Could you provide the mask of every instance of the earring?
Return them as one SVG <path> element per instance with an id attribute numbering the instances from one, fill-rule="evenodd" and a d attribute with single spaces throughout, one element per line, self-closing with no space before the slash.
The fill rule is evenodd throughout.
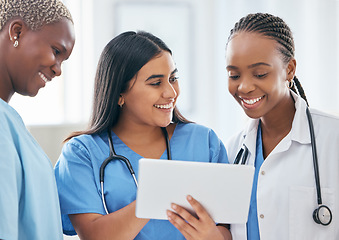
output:
<path id="1" fill-rule="evenodd" d="M 118 104 L 121 109 L 123 107 L 123 103 L 119 103 L 121 104 Z"/>
<path id="2" fill-rule="evenodd" d="M 14 36 L 14 40 L 15 40 L 13 45 L 16 49 L 18 47 L 19 43 L 17 39 L 17 36 Z"/>
<path id="3" fill-rule="evenodd" d="M 294 82 L 292 78 L 291 80 L 287 80 L 287 84 L 286 84 L 289 89 L 292 89 L 294 85 Z"/>

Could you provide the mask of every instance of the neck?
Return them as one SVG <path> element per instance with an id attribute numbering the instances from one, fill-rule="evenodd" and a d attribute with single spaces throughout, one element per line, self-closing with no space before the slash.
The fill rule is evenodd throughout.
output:
<path id="1" fill-rule="evenodd" d="M 141 144 L 149 142 L 157 141 L 164 138 L 163 133 L 160 127 L 158 126 L 153 126 L 138 124 L 129 121 L 125 119 L 126 120 L 119 120 L 118 122 L 112 129 L 114 132 L 122 141 L 126 143 L 126 144 L 131 143 L 135 145 Z"/>
<path id="2" fill-rule="evenodd" d="M 112 129 L 117 136 L 131 149 L 135 152 L 144 157 L 149 158 L 160 158 L 166 149 L 166 139 L 162 130 L 160 126 L 150 126 L 140 125 L 129 123 L 125 121 L 119 121 L 117 125 L 115 125 Z M 169 138 L 171 137 L 174 130 L 175 125 L 171 123 L 171 125 L 167 127 L 168 131 Z"/>
<path id="3" fill-rule="evenodd" d="M 9 54 L 9 53 L 1 47 L 0 48 L 1 55 L 0 60 L 0 98 L 8 103 L 13 95 L 14 93 L 13 85 L 8 73 L 8 68 L 6 62 L 6 58 L 5 56 Z M 4 39 L 0 39 L 1 42 Z"/>
<path id="4" fill-rule="evenodd" d="M 267 114 L 265 116 L 261 117 L 262 127 L 262 131 L 269 135 L 280 135 L 281 133 L 288 132 L 291 130 L 295 112 L 295 108 L 294 101 L 292 97 L 293 96 L 290 96 L 284 100 Z"/>
<path id="5" fill-rule="evenodd" d="M 283 101 L 277 106 L 269 113 L 261 118 L 262 137 L 264 158 L 266 158 L 271 152 L 279 143 L 291 130 L 295 112 L 295 108 L 294 101 L 290 95 L 286 100 Z"/>
<path id="6" fill-rule="evenodd" d="M 10 91 L 12 90 L 8 89 L 8 86 L 3 79 L 4 78 L 0 78 L 0 98 L 6 102 L 9 103 L 10 100 L 14 93 L 14 91 Z"/>

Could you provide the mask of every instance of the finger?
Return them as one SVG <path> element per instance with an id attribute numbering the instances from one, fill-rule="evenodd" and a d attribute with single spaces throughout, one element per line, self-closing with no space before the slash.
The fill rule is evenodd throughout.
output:
<path id="1" fill-rule="evenodd" d="M 206 222 L 214 223 L 213 219 L 211 217 L 203 206 L 194 198 L 190 195 L 188 195 L 187 198 L 188 201 L 194 210 L 198 217 L 201 221 Z"/>
<path id="2" fill-rule="evenodd" d="M 199 220 L 184 208 L 178 205 L 173 203 L 174 204 L 171 204 L 172 209 L 176 212 L 177 216 L 178 215 L 190 224 L 192 227 L 197 228 L 199 224 Z"/>
<path id="3" fill-rule="evenodd" d="M 189 224 L 178 215 L 175 213 L 169 210 L 167 210 L 167 213 L 168 219 L 174 227 L 176 227 L 183 235 L 187 240 L 189 239 L 193 239 L 191 234 L 187 230 L 193 227 L 189 225 Z"/>

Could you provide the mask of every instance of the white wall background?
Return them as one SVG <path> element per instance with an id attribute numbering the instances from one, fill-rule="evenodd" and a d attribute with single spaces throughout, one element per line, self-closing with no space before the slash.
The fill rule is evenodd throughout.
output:
<path id="1" fill-rule="evenodd" d="M 93 82 L 97 61 L 104 46 L 115 36 L 125 30 L 147 30 L 160 37 L 172 48 L 180 75 L 181 94 L 178 105 L 184 115 L 190 119 L 213 128 L 223 141 L 242 128 L 246 118 L 239 106 L 228 93 L 225 66 L 225 44 L 230 30 L 239 18 L 251 12 L 267 12 L 280 16 L 289 24 L 295 36 L 297 67 L 297 75 L 302 83 L 311 106 L 335 114 L 339 113 L 338 53 L 339 49 L 338 0 L 193 0 L 64 0 L 70 9 L 74 18 L 76 31 L 76 43 L 72 56 L 64 65 L 62 77 L 53 81 L 34 98 L 14 96 L 11 103 L 19 112 L 32 131 L 50 156 L 54 163 L 60 152 L 60 139 L 66 136 L 70 131 L 82 129 L 90 116 Z M 52 134 L 41 134 L 41 127 Z M 66 125 L 66 130 L 61 130 Z"/>
<path id="2" fill-rule="evenodd" d="M 178 104 L 184 115 L 190 119 L 213 128 L 223 141 L 242 128 L 246 118 L 241 109 L 228 93 L 225 66 L 225 44 L 230 30 L 236 21 L 246 14 L 256 12 L 267 12 L 280 16 L 289 24 L 295 36 L 297 67 L 297 75 L 302 83 L 311 106 L 335 114 L 339 114 L 339 96 L 338 65 L 339 47 L 338 0 L 152 0 L 64 0 L 74 16 L 77 40 L 74 51 L 69 61 L 65 63 L 63 77 L 43 89 L 36 98 L 14 97 L 11 103 L 19 112 L 54 163 L 60 153 L 61 139 L 71 131 L 83 128 L 89 117 L 95 68 L 101 51 L 108 42 L 121 31 L 143 29 L 151 32 L 160 37 L 172 48 L 179 72 L 182 94 Z"/>

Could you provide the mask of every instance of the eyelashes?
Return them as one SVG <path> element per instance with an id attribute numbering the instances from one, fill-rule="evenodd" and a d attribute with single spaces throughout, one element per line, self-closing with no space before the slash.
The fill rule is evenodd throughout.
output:
<path id="1" fill-rule="evenodd" d="M 265 73 L 261 74 L 254 74 L 253 76 L 259 79 L 261 79 L 265 78 L 268 74 L 269 73 Z M 236 80 L 240 78 L 240 75 L 229 75 L 228 78 L 234 80 Z"/>

